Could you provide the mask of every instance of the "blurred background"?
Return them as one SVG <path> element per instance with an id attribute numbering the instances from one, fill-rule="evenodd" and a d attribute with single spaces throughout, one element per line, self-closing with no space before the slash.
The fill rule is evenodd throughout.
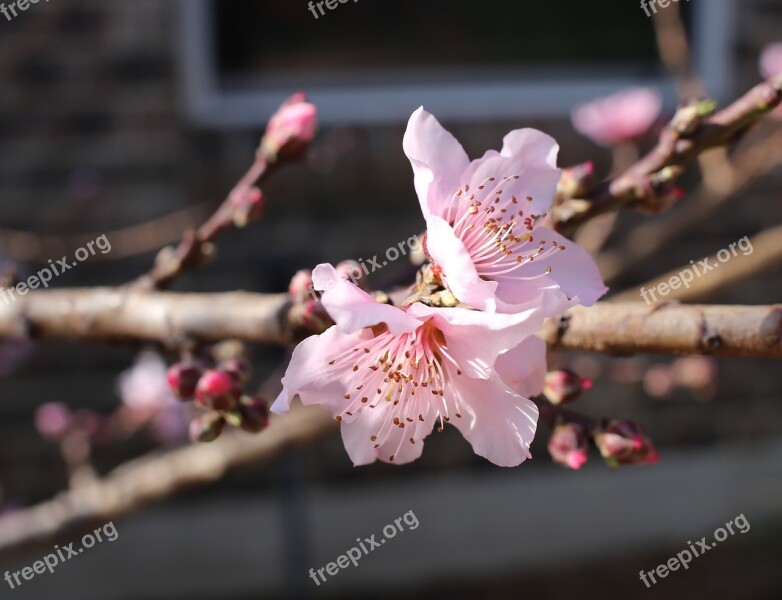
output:
<path id="1" fill-rule="evenodd" d="M 699 87 L 724 105 L 761 80 L 757 61 L 765 46 L 782 38 L 781 0 L 697 0 L 661 9 L 657 26 L 638 3 L 626 0 L 529 2 L 446 0 L 347 2 L 315 19 L 304 0 L 136 0 L 132 1 L 58 0 L 32 5 L 10 21 L 0 16 L 0 257 L 2 270 L 13 264 L 24 277 L 104 233 L 113 249 L 56 278 L 56 287 L 119 285 L 145 273 L 158 250 L 204 219 L 249 165 L 266 119 L 288 94 L 302 89 L 320 107 L 320 132 L 306 162 L 285 169 L 264 186 L 268 210 L 262 222 L 221 238 L 217 262 L 178 280 L 176 290 L 280 292 L 295 271 L 321 262 L 371 258 L 420 231 L 423 225 L 401 141 L 408 115 L 422 104 L 452 130 L 473 157 L 499 145 L 505 132 L 535 126 L 558 138 L 562 166 L 593 160 L 602 179 L 631 155 L 652 145 L 660 126 L 677 106 L 677 89 Z M 529 462 L 516 469 L 500 469 L 477 457 L 455 429 L 430 438 L 422 458 L 413 465 L 352 467 L 337 436 L 291 451 L 272 464 L 231 472 L 212 485 L 181 491 L 166 501 L 114 520 L 119 536 L 4 595 L 82 600 L 335 597 L 534 598 L 782 598 L 782 380 L 773 361 L 614 357 L 561 352 L 549 359 L 595 381 L 577 406 L 593 416 L 632 417 L 641 422 L 660 448 L 660 464 L 611 471 L 596 454 L 578 473 L 550 463 L 543 429 Z M 0 512 L 6 514 L 42 502 L 91 473 L 105 474 L 130 459 L 186 444 L 186 415 L 161 386 L 165 364 L 135 349 L 71 343 L 0 340 Z M 635 290 L 650 279 L 780 223 L 781 146 L 770 137 L 781 122 L 768 121 L 751 135 L 780 158 L 739 186 L 692 170 L 684 180 L 685 199 L 664 217 L 627 212 L 591 231 L 584 243 L 596 250 L 613 291 Z M 655 88 L 665 100 L 655 126 L 630 142 L 604 148 L 577 132 L 570 119 L 573 107 L 636 85 Z M 742 513 L 752 527 L 647 590 L 638 571 L 649 571 Z M 308 575 L 412 509 L 421 523 L 317 587 Z M 703 300 L 714 303 L 771 304 L 781 299 L 780 256 L 739 285 L 717 286 Z M 63 443 L 56 432 L 64 419 L 75 419 L 87 434 L 122 407 L 126 427 L 91 446 Z M 279 348 L 255 348 L 253 358 L 257 386 L 274 373 L 286 354 Z M 653 219 L 689 225 L 657 249 L 657 230 L 637 230 Z M 409 276 L 410 266 L 401 259 L 370 278 L 375 287 Z M 0 572 L 29 565 L 49 552 L 42 550 L 1 556 Z M 677 33 L 679 8 L 690 51 L 682 53 Z M 689 201 L 703 209 L 679 216 Z M 692 72 L 671 75 L 689 59 Z"/>

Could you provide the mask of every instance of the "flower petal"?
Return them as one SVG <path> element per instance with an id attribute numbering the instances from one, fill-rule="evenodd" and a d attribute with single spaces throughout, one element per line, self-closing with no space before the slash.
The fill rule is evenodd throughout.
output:
<path id="1" fill-rule="evenodd" d="M 469 159 L 461 145 L 435 118 L 421 107 L 411 115 L 403 141 L 404 151 L 411 163 L 414 171 L 415 187 L 425 218 L 431 214 L 444 215 L 453 195 L 459 188 L 462 174 L 469 164 Z"/>
<path id="2" fill-rule="evenodd" d="M 538 130 L 527 128 L 512 131 L 505 136 L 501 152 L 490 150 L 481 158 L 471 162 L 464 176 L 469 184 L 471 193 L 483 187 L 494 189 L 479 195 L 488 197 L 501 188 L 504 197 L 516 196 L 519 200 L 531 197 L 532 203 L 524 202 L 525 211 L 540 215 L 549 210 L 555 196 L 557 185 L 561 177 L 561 170 L 556 166 L 559 146 L 554 138 Z M 491 186 L 486 184 L 492 177 Z"/>
<path id="3" fill-rule="evenodd" d="M 314 269 L 312 279 L 316 290 L 324 291 L 321 301 L 326 310 L 342 332 L 349 334 L 384 322 L 391 332 L 397 335 L 417 329 L 421 324 L 400 309 L 393 306 L 379 303 L 369 294 L 347 280 L 339 276 L 331 264 L 321 264 Z"/>
<path id="4" fill-rule="evenodd" d="M 509 276 L 538 277 L 540 279 L 523 281 L 517 286 L 510 277 L 497 276 L 499 284 L 497 295 L 504 303 L 520 303 L 518 292 L 536 282 L 538 287 L 545 287 L 545 282 L 553 281 L 569 298 L 577 298 L 581 305 L 591 306 L 608 291 L 593 257 L 580 246 L 556 232 L 544 227 L 538 227 L 532 232 L 535 242 L 545 241 L 547 246 L 563 246 L 565 250 L 556 250 L 545 257 L 522 265 Z M 550 266 L 551 271 L 546 277 L 545 272 Z"/>
<path id="5" fill-rule="evenodd" d="M 547 349 L 546 342 L 535 336 L 528 338 L 512 349 L 500 355 L 494 365 L 494 370 L 503 382 L 513 390 L 525 397 L 539 396 L 543 388 L 547 371 L 546 353 Z"/>
<path id="6" fill-rule="evenodd" d="M 346 387 L 345 383 L 341 380 L 339 371 L 330 368 L 328 357 L 337 355 L 354 347 L 370 334 L 363 331 L 347 335 L 339 331 L 338 326 L 332 326 L 322 334 L 309 337 L 296 346 L 282 382 L 283 389 L 271 407 L 273 413 L 287 413 L 294 396 L 298 394 L 305 405 L 319 404 L 325 406 L 335 415 L 340 414 L 347 401 L 343 399 Z"/>
<path id="7" fill-rule="evenodd" d="M 355 466 L 370 464 L 376 460 L 396 464 L 405 464 L 413 461 L 420 457 L 423 450 L 424 440 L 432 431 L 438 412 L 429 404 L 425 405 L 424 422 L 417 420 L 401 428 L 393 423 L 395 406 L 391 403 L 382 401 L 373 409 L 363 408 L 359 417 L 351 422 L 342 422 L 341 433 L 346 450 Z M 377 439 L 373 440 L 374 435 Z"/>
<path id="8" fill-rule="evenodd" d="M 535 435 L 538 416 L 538 407 L 531 401 L 513 392 L 497 377 L 486 380 L 461 378 L 454 382 L 452 392 L 446 398 L 451 414 L 450 422 L 457 427 L 476 453 L 499 466 L 511 467 L 516 466 L 531 456 L 529 448 Z M 462 416 L 454 418 L 457 413 Z"/>

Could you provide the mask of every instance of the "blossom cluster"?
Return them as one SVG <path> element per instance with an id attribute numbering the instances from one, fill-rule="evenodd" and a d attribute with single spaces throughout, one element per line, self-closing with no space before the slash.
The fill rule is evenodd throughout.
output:
<path id="1" fill-rule="evenodd" d="M 413 168 L 414 184 L 426 224 L 424 243 L 428 265 L 423 269 L 426 293 L 415 293 L 398 306 L 382 302 L 341 275 L 331 264 L 320 264 L 311 275 L 316 290 L 322 292 L 320 303 L 335 324 L 320 335 L 307 338 L 295 350 L 282 383 L 284 388 L 270 410 L 284 414 L 297 395 L 305 405 L 322 405 L 340 422 L 344 445 L 354 464 L 363 465 L 378 460 L 401 465 L 420 457 L 425 439 L 436 426 L 439 432 L 449 423 L 456 427 L 479 455 L 500 466 L 516 466 L 528 458 L 538 419 L 538 408 L 530 398 L 540 394 L 546 377 L 546 346 L 535 334 L 547 318 L 557 316 L 574 305 L 591 305 L 607 291 L 594 261 L 587 252 L 549 227 L 548 215 L 562 174 L 556 163 L 559 147 L 553 138 L 535 129 L 518 129 L 505 136 L 501 151 L 490 150 L 479 159 L 471 161 L 459 142 L 430 114 L 420 107 L 410 118 L 402 146 Z"/>

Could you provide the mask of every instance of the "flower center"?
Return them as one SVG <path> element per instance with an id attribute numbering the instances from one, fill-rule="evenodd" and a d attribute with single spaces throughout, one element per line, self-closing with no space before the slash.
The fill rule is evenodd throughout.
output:
<path id="1" fill-rule="evenodd" d="M 385 328 L 372 330 L 376 334 L 328 363 L 333 367 L 351 373 L 343 399 L 350 401 L 336 420 L 358 417 L 361 410 L 377 408 L 382 402 L 387 404 L 388 414 L 377 432 L 369 440 L 378 449 L 398 429 L 410 429 L 408 436 L 401 436 L 396 451 L 388 457 L 392 461 L 404 442 L 415 444 L 417 439 L 422 439 L 429 431 L 422 431 L 427 421 L 431 423 L 433 412 L 441 417 L 441 432 L 443 423 L 450 420 L 448 407 L 444 399 L 449 375 L 463 374 L 455 359 L 449 355 L 444 336 L 430 319 L 415 331 L 396 336 Z"/>
<path id="2" fill-rule="evenodd" d="M 567 249 L 555 241 L 536 240 L 532 233 L 547 213 L 535 214 L 530 211 L 525 212 L 524 205 L 532 203 L 533 198 L 529 196 L 522 200 L 504 190 L 512 180 L 519 180 L 519 175 L 498 178 L 492 177 L 487 179 L 471 192 L 469 184 L 462 187 L 453 195 L 445 218 L 466 247 L 479 274 L 485 279 L 507 274 L 535 260 L 542 260 L 554 253 Z M 552 271 L 548 266 L 544 273 L 531 277 L 513 276 L 517 280 L 533 279 L 547 275 Z"/>

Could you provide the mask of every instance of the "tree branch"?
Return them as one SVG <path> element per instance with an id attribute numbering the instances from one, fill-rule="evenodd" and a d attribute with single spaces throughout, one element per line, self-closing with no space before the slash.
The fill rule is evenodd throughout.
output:
<path id="1" fill-rule="evenodd" d="M 196 444 L 160 453 L 151 454 L 125 463 L 103 478 L 64 492 L 52 499 L 32 507 L 16 511 L 0 517 L 0 559 L 6 559 L 20 552 L 28 551 L 89 529 L 94 524 L 102 524 L 168 498 L 172 495 L 188 488 L 210 484 L 222 478 L 228 470 L 250 465 L 255 466 L 268 462 L 290 448 L 306 445 L 325 436 L 338 426 L 327 411 L 297 407 L 284 417 L 273 417 L 271 425 L 263 433 L 251 436 L 240 432 L 223 436 L 209 444 Z"/>
<path id="2" fill-rule="evenodd" d="M 657 353 L 682 355 L 701 354 L 720 356 L 732 356 L 782 358 L 782 306 L 722 306 L 667 304 L 649 306 L 644 303 L 620 303 L 604 302 L 589 308 L 579 307 L 572 309 L 558 320 L 548 323 L 541 333 L 551 348 L 592 351 L 616 354 Z"/>
<path id="3" fill-rule="evenodd" d="M 706 119 L 690 133 L 680 131 L 681 125 L 676 117 L 664 130 L 656 147 L 649 153 L 619 176 L 598 187 L 582 199 L 562 198 L 554 209 L 556 229 L 567 234 L 596 216 L 626 206 L 643 205 L 653 208 L 660 189 L 670 185 L 682 172 L 680 168 L 692 161 L 707 150 L 734 142 L 753 125 L 782 102 L 782 76 L 777 76 L 757 86 L 723 110 Z"/>
<path id="4" fill-rule="evenodd" d="M 268 295 L 241 292 L 206 294 L 189 294 L 99 288 L 95 289 L 38 291 L 0 308 L 0 337 L 65 338 L 69 339 L 114 342 L 156 341 L 172 349 L 189 342 L 214 342 L 231 338 L 253 343 L 290 344 L 305 335 L 294 326 L 296 312 L 304 306 L 291 304 L 286 294 Z M 782 358 L 782 347 L 778 338 L 780 324 L 773 319 L 782 314 L 782 309 L 773 307 L 695 306 L 672 305 L 652 306 L 633 302 L 625 304 L 606 302 L 587 309 L 573 309 L 564 320 L 544 329 L 544 336 L 554 347 L 621 353 L 648 352 Z"/>

